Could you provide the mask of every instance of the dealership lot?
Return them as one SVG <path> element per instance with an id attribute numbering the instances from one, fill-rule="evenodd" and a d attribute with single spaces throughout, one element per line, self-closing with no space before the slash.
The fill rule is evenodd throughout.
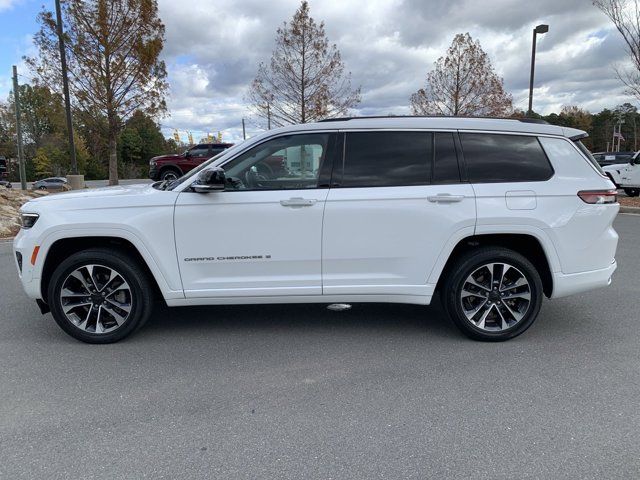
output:
<path id="1" fill-rule="evenodd" d="M 120 344 L 100 346 L 85 345 L 68 337 L 23 294 L 14 269 L 10 243 L 0 244 L 0 478 L 384 478 L 634 478 L 640 474 L 639 410 L 640 374 L 640 256 L 638 252 L 640 216 L 620 215 L 615 223 L 621 238 L 617 257 L 619 265 L 611 288 L 544 303 L 539 321 L 521 337 L 506 343 L 490 344 L 468 341 L 446 322 L 438 306 L 355 305 L 351 312 L 329 312 L 320 305 L 258 306 L 159 309 L 145 329 Z"/>

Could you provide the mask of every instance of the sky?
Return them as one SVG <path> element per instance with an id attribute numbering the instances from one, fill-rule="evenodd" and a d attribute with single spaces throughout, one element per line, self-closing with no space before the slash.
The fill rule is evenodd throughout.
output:
<path id="1" fill-rule="evenodd" d="M 550 33 L 538 36 L 534 110 L 543 114 L 559 111 L 563 105 L 577 105 L 594 113 L 627 102 L 638 104 L 624 90 L 614 71 L 615 67 L 629 64 L 623 41 L 609 20 L 588 0 L 309 0 L 311 15 L 316 21 L 324 21 L 328 40 L 338 46 L 347 70 L 351 72 L 353 86 L 362 86 L 362 101 L 353 113 L 360 115 L 410 114 L 409 96 L 424 85 L 426 74 L 446 51 L 456 33 L 469 32 L 489 55 L 498 74 L 504 78 L 505 88 L 513 95 L 515 108 L 527 109 L 532 30 L 536 24 L 550 24 Z M 260 62 L 268 62 L 273 50 L 276 29 L 291 18 L 299 5 L 299 0 L 190 0 L 186 1 L 158 0 L 160 16 L 166 25 L 166 40 L 163 57 L 167 65 L 170 88 L 168 100 L 169 116 L 160 120 L 164 135 L 170 136 L 177 128 L 185 141 L 189 130 L 196 139 L 221 130 L 224 141 L 236 141 L 242 138 L 241 120 L 245 117 L 248 136 L 263 130 L 262 122 L 250 113 L 244 98 Z M 11 87 L 11 67 L 16 64 L 21 75 L 20 82 L 27 82 L 31 77 L 21 57 L 35 53 L 31 38 L 38 28 L 36 17 L 43 7 L 53 10 L 53 0 L 0 0 L 0 99 L 6 99 Z"/>

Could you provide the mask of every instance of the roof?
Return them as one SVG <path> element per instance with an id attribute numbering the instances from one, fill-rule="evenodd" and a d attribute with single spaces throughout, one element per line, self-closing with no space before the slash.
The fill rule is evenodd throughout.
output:
<path id="1" fill-rule="evenodd" d="M 469 117 L 429 117 L 407 116 L 388 116 L 386 117 L 359 117 L 328 119 L 320 122 L 283 127 L 284 131 L 324 130 L 329 129 L 426 129 L 500 131 L 553 135 L 574 138 L 580 138 L 588 135 L 581 130 L 553 125 L 532 119 L 473 118 Z"/>

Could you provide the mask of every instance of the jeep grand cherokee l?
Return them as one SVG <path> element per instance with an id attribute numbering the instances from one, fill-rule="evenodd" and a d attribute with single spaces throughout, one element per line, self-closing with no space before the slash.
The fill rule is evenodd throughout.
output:
<path id="1" fill-rule="evenodd" d="M 119 186 L 38 198 L 22 206 L 23 227 L 14 242 L 16 264 L 25 291 L 70 335 L 85 342 L 104 343 L 120 340 L 146 322 L 157 294 L 170 306 L 283 303 L 393 302 L 428 305 L 437 292 L 449 317 L 466 335 L 479 340 L 505 340 L 523 333 L 537 318 L 543 297 L 556 298 L 609 285 L 616 266 L 615 258 L 618 236 L 611 225 L 619 209 L 613 185 L 579 140 L 587 135 L 579 130 L 520 120 L 452 118 L 352 118 L 270 130 L 230 149 L 176 181 L 144 186 Z M 262 165 L 279 157 L 286 168 L 270 173 Z"/>

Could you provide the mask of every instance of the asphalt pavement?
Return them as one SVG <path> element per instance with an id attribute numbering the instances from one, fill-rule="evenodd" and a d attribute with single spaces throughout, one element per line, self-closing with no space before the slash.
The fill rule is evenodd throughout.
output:
<path id="1" fill-rule="evenodd" d="M 149 324 L 123 343 L 101 346 L 82 344 L 65 335 L 20 289 L 8 242 L 0 246 L 0 479 L 80 478 L 255 479 L 500 478 L 583 479 L 640 478 L 640 254 L 640 216 L 620 215 L 615 224 L 621 236 L 618 257 L 619 268 L 610 288 L 543 303 L 540 319 L 524 335 L 503 344 L 478 343 L 466 339 L 445 319 L 439 306 L 355 305 L 350 312 L 330 312 L 321 305 L 158 308 Z"/>

